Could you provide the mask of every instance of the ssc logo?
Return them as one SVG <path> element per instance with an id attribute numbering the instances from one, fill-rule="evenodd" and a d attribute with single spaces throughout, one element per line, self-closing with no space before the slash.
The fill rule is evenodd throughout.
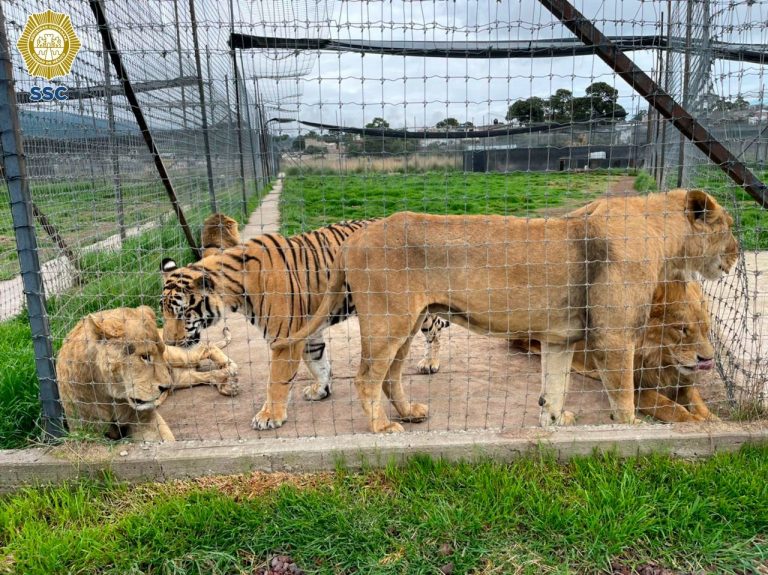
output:
<path id="1" fill-rule="evenodd" d="M 30 90 L 30 94 L 29 98 L 31 102 L 49 101 L 54 100 L 59 101 L 68 100 L 67 92 L 68 88 L 65 86 L 56 86 L 58 87 L 46 86 L 41 88 L 37 86 L 33 86 Z"/>
<path id="2" fill-rule="evenodd" d="M 18 41 L 17 45 L 29 73 L 34 76 L 40 76 L 49 80 L 55 77 L 69 74 L 73 63 L 81 45 L 68 15 L 48 10 L 44 12 L 31 14 Z"/>

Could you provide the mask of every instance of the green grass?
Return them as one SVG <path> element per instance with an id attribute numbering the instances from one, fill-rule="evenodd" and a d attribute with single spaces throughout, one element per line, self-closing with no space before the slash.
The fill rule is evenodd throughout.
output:
<path id="1" fill-rule="evenodd" d="M 650 173 L 644 170 L 639 170 L 635 178 L 634 185 L 635 190 L 641 193 L 656 192 L 657 190 L 657 185 L 655 180 Z"/>
<path id="2" fill-rule="evenodd" d="M 383 470 L 292 478 L 274 489 L 268 476 L 202 479 L 196 482 L 130 487 L 109 481 L 28 490 L 0 499 L 0 570 L 29 574 L 86 573 L 112 574 L 139 573 L 216 574 L 253 573 L 274 554 L 288 554 L 307 574 L 434 574 L 450 562 L 454 573 L 607 573 L 612 562 L 631 568 L 653 563 L 681 573 L 759 573 L 768 562 L 768 448 L 752 447 L 735 454 L 720 454 L 706 461 L 692 462 L 657 456 L 620 460 L 611 455 L 580 458 L 564 465 L 545 454 L 510 463 L 451 464 L 417 456 L 401 467 L 392 465 Z"/>
<path id="3" fill-rule="evenodd" d="M 768 250 L 768 212 L 757 204 L 754 199 L 741 188 L 735 185 L 721 170 L 713 166 L 703 166 L 698 167 L 692 182 L 694 186 L 704 189 L 715 196 L 718 200 L 736 219 L 737 233 L 742 249 L 747 250 Z M 768 181 L 768 171 L 762 171 L 754 170 L 755 175 L 763 182 Z"/>
<path id="4" fill-rule="evenodd" d="M 541 215 L 545 209 L 576 207 L 607 191 L 610 182 L 621 176 L 615 172 L 568 173 L 564 172 L 536 173 L 531 172 L 501 173 L 468 173 L 448 171 L 419 174 L 391 174 L 373 173 L 352 176 L 334 173 L 297 175 L 286 178 L 281 199 L 281 232 L 287 234 L 294 234 L 344 219 L 360 219 L 388 215 L 396 211 L 407 210 L 440 214 L 470 214 Z"/>
<path id="5" fill-rule="evenodd" d="M 69 247 L 75 251 L 118 233 L 115 193 L 112 181 L 98 180 L 90 181 L 60 182 L 53 183 L 32 182 L 31 193 L 36 204 L 55 226 Z M 122 187 L 124 221 L 127 229 L 152 220 L 156 215 L 172 212 L 164 187 L 158 182 L 125 182 Z M 9 279 L 19 273 L 19 268 L 12 220 L 9 206 L 7 186 L 3 182 L 0 186 L 0 280 Z M 177 194 L 182 204 L 190 204 L 208 197 L 205 180 L 195 177 L 183 179 L 177 187 Z M 240 210 L 240 187 L 217 190 L 217 198 L 224 212 L 235 212 Z M 36 229 L 40 260 L 44 262 L 61 254 L 38 223 Z"/>
<path id="6" fill-rule="evenodd" d="M 83 285 L 64 294 L 48 298 L 48 312 L 56 353 L 65 336 L 83 316 L 96 311 L 117 307 L 147 305 L 159 312 L 159 300 L 161 289 L 160 261 L 164 257 L 171 257 L 183 265 L 192 261 L 193 256 L 176 221 L 172 219 L 160 227 L 126 240 L 121 251 L 87 253 L 81 257 Z M 23 447 L 38 434 L 39 408 L 37 378 L 35 372 L 31 336 L 26 315 L 0 323 L 0 449 Z M 185 214 L 196 237 L 200 237 L 200 225 L 209 212 L 206 208 L 188 209 Z M 260 195 L 253 193 L 249 201 L 249 212 L 259 203 Z M 242 221 L 242 210 L 232 210 L 230 215 Z"/>

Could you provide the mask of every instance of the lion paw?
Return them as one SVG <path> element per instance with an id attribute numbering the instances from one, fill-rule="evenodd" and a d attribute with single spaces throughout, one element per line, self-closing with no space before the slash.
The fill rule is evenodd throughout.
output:
<path id="1" fill-rule="evenodd" d="M 390 422 L 378 429 L 373 430 L 378 433 L 400 433 L 405 431 L 403 426 L 399 423 L 395 422 Z"/>
<path id="2" fill-rule="evenodd" d="M 220 394 L 227 396 L 236 396 L 240 391 L 238 378 L 234 377 L 235 378 L 229 378 L 225 381 L 217 384 L 217 389 Z"/>
<path id="3" fill-rule="evenodd" d="M 417 369 L 419 373 L 424 374 L 433 374 L 439 371 L 440 364 L 438 359 L 432 361 L 427 358 L 423 358 L 417 365 Z"/>
<path id="4" fill-rule="evenodd" d="M 319 401 L 331 395 L 330 385 L 328 384 L 323 385 L 317 383 L 306 386 L 303 390 L 303 396 L 305 400 L 312 401 Z"/>
<path id="5" fill-rule="evenodd" d="M 570 426 L 575 424 L 575 414 L 570 411 L 564 410 L 558 415 L 552 414 L 546 411 L 541 413 L 540 418 L 540 424 L 542 427 L 561 426 Z"/>
<path id="6" fill-rule="evenodd" d="M 237 376 L 239 372 L 239 367 L 234 361 L 230 361 L 226 366 L 225 369 L 227 370 L 230 377 L 237 377 Z"/>
<path id="7" fill-rule="evenodd" d="M 630 412 L 624 411 L 619 411 L 611 414 L 611 418 L 615 423 L 622 424 L 639 424 L 643 423 L 643 420 L 635 415 L 634 411 Z"/>
<path id="8" fill-rule="evenodd" d="M 410 407 L 410 411 L 407 415 L 401 416 L 401 420 L 407 422 L 411 422 L 415 423 L 422 422 L 428 418 L 429 412 L 429 408 L 427 405 L 419 403 L 411 403 Z"/>
<path id="9" fill-rule="evenodd" d="M 282 426 L 287 418 L 287 415 L 284 409 L 282 414 L 278 413 L 273 413 L 265 406 L 256 414 L 251 423 L 251 427 L 256 430 L 261 430 L 274 429 Z"/>

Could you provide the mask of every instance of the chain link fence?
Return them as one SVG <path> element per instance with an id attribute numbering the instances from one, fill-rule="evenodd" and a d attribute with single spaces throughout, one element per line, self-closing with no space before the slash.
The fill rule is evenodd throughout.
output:
<path id="1" fill-rule="evenodd" d="M 382 217 L 401 210 L 447 214 L 487 214 L 555 218 L 603 196 L 628 196 L 682 186 L 708 189 L 734 216 L 742 251 L 733 272 L 718 282 L 705 282 L 717 367 L 700 377 L 700 387 L 709 407 L 723 418 L 761 415 L 766 399 L 763 323 L 766 234 L 764 210 L 615 73 L 538 2 L 271 2 L 169 0 L 132 3 L 110 0 L 102 3 L 106 20 L 178 202 L 196 242 L 205 216 L 220 211 L 240 221 L 243 240 L 267 231 L 296 235 L 344 220 Z M 54 9 L 69 15 L 82 45 L 70 74 L 50 81 L 30 76 L 15 45 L 30 14 L 49 9 L 43 1 L 3 4 L 11 58 L 53 348 L 85 315 L 120 306 L 150 305 L 160 317 L 161 260 L 172 257 L 180 267 L 196 259 L 100 33 L 92 2 L 61 2 Z M 586 0 L 575 6 L 761 179 L 765 174 L 767 114 L 764 109 L 765 6 L 749 1 L 713 0 L 600 3 Z M 264 403 L 272 359 L 261 328 L 231 310 L 224 318 L 233 338 L 226 352 L 239 366 L 240 395 L 229 398 L 210 386 L 174 392 L 159 410 L 178 439 L 329 436 L 367 430 L 352 381 L 360 361 L 355 318 L 332 327 L 326 341 L 336 388 L 325 401 L 305 401 L 301 392 L 317 375 L 301 366 L 286 419 L 278 429 L 253 430 L 250 423 Z M 513 429 L 538 424 L 540 360 L 532 345 L 483 337 L 453 325 L 441 332 L 440 363 L 424 374 L 418 362 L 435 349 L 417 337 L 403 373 L 410 396 L 431 406 L 431 417 L 413 430 Z M 34 431 L 37 389 L 10 213 L 0 219 L 0 317 L 9 334 L 8 369 L 0 382 L 0 395 L 18 407 L 0 426 L 4 446 L 22 445 Z M 581 424 L 609 424 L 610 404 L 599 380 L 576 374 L 567 402 Z M 69 100 L 32 103 L 32 88 L 67 85 Z M 221 338 L 221 322 L 204 332 L 212 342 Z M 277 180 L 276 193 L 258 202 Z"/>

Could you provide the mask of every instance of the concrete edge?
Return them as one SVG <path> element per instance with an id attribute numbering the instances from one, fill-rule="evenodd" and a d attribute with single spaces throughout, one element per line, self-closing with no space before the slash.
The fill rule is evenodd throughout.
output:
<path id="1" fill-rule="evenodd" d="M 39 486 L 87 478 L 97 478 L 109 470 L 117 480 L 134 483 L 175 480 L 209 475 L 236 474 L 257 471 L 311 472 L 333 470 L 340 466 L 354 470 L 364 466 L 379 467 L 392 462 L 398 463 L 418 454 L 455 461 L 489 459 L 509 461 L 541 448 L 549 448 L 562 460 L 598 452 L 612 451 L 623 457 L 656 452 L 686 458 L 708 457 L 716 453 L 737 451 L 743 444 L 768 442 L 768 424 L 735 425 L 718 423 L 712 426 L 621 426 L 579 427 L 548 431 L 533 429 L 510 432 L 487 431 L 447 432 L 413 432 L 395 435 L 362 434 L 331 437 L 218 441 L 187 441 L 168 444 L 113 444 L 66 442 L 57 446 L 0 451 L 0 492 L 7 492 L 26 486 Z"/>

